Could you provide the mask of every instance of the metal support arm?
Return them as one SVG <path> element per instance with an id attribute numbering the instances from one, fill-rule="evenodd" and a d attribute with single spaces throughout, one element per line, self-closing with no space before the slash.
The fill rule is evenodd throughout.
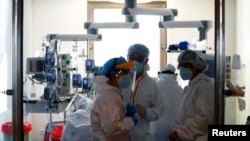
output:
<path id="1" fill-rule="evenodd" d="M 49 41 L 49 42 L 54 39 L 56 40 L 67 41 L 83 41 L 94 40 L 98 41 L 102 40 L 102 35 L 98 34 L 48 34 L 47 37 L 47 41 Z"/>
<path id="2" fill-rule="evenodd" d="M 167 16 L 177 16 L 178 12 L 177 9 L 171 9 L 155 8 L 123 8 L 122 10 L 122 14 L 125 15 L 152 15 Z"/>
<path id="3" fill-rule="evenodd" d="M 92 29 L 107 28 L 127 28 L 134 29 L 139 28 L 139 23 L 137 22 L 102 22 L 98 23 L 92 22 L 85 22 L 84 24 L 84 28 L 87 29 Z"/>
<path id="4" fill-rule="evenodd" d="M 206 21 L 203 20 L 199 21 L 160 21 L 159 24 L 159 28 L 197 28 L 199 32 L 199 39 L 200 41 L 206 39 L 206 34 L 209 28 L 211 28 L 212 23 L 210 22 L 212 21 Z"/>

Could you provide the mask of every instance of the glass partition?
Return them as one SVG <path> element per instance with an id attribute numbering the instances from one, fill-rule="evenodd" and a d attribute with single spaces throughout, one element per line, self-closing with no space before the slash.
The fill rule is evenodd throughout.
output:
<path id="1" fill-rule="evenodd" d="M 250 114 L 250 110 L 248 104 L 250 99 L 249 92 L 249 83 L 250 78 L 249 69 L 250 63 L 249 55 L 250 57 L 249 45 L 250 41 L 249 30 L 250 17 L 246 15 L 249 13 L 249 9 L 246 5 L 250 3 L 246 0 L 235 1 L 233 0 L 225 0 L 225 91 L 226 89 L 225 96 L 225 124 L 245 124 L 247 118 Z"/>
<path id="2" fill-rule="evenodd" d="M 13 89 L 12 88 L 12 64 L 11 66 L 12 58 L 12 2 L 8 0 L 1 0 L 0 3 L 0 20 L 1 18 L 0 27 L 0 72 L 1 76 L 0 87 L 0 92 L 1 90 L 0 97 L 1 100 L 0 105 L 0 127 L 7 130 L 3 130 L 0 134 L 0 140 L 8 139 L 10 131 L 6 128 L 10 127 L 8 123 L 12 123 L 12 96 L 7 94 L 7 90 Z"/>

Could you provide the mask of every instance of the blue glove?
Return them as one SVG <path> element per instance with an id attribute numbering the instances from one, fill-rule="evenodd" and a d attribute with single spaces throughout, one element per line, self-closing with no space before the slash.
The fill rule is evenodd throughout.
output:
<path id="1" fill-rule="evenodd" d="M 134 116 L 136 112 L 136 111 L 135 107 L 128 103 L 126 107 L 126 112 L 125 116 L 128 117 Z"/>
<path id="2" fill-rule="evenodd" d="M 138 122 L 138 118 L 135 114 L 132 116 L 130 116 L 134 123 L 135 126 Z"/>

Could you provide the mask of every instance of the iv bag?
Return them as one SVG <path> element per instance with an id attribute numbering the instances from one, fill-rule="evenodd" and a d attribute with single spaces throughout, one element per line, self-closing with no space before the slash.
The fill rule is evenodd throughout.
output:
<path id="1" fill-rule="evenodd" d="M 76 62 L 78 59 L 79 55 L 78 50 L 78 46 L 77 45 L 73 45 L 72 48 L 72 57 Z"/>

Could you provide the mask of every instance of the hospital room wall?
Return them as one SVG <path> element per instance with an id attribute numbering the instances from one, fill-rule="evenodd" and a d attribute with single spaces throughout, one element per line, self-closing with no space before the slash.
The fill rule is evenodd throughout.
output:
<path id="1" fill-rule="evenodd" d="M 250 77 L 249 70 L 250 55 L 249 46 L 250 41 L 249 37 L 249 33 L 245 31 L 249 31 L 249 26 L 250 19 L 247 15 L 249 12 L 249 8 L 245 5 L 248 5 L 250 1 L 244 0 L 237 1 L 233 0 L 226 0 L 225 3 L 225 55 L 231 57 L 231 61 L 230 64 L 232 65 L 233 60 L 233 55 L 237 54 L 240 55 L 241 61 L 241 69 L 231 69 L 231 77 L 230 81 L 235 85 L 244 86 L 246 87 L 245 92 L 245 97 L 231 96 L 225 96 L 225 124 L 245 124 L 247 116 L 250 115 L 250 108 L 248 105 L 250 102 L 249 90 L 250 86 L 248 82 L 250 81 Z"/>
<path id="2" fill-rule="evenodd" d="M 235 123 L 238 124 L 245 124 L 247 116 L 250 116 L 250 105 L 249 107 L 250 101 L 250 82 L 250 53 L 250 32 L 249 34 L 250 28 L 250 18 L 248 14 L 250 10 L 248 6 L 250 3 L 248 0 L 241 0 L 236 2 L 236 19 L 235 21 L 237 22 L 236 27 L 236 37 L 235 54 L 236 54 L 240 55 L 241 59 L 241 69 L 233 70 L 235 75 L 233 79 L 234 81 L 233 83 L 237 84 L 240 86 L 244 86 L 246 87 L 245 92 L 245 96 L 236 98 L 236 114 L 235 112 L 236 119 Z M 239 101 L 244 101 L 245 103 L 245 108 L 242 110 L 240 110 L 240 105 Z"/>
<path id="3" fill-rule="evenodd" d="M 235 0 L 228 0 L 225 4 L 225 24 L 225 52 L 226 56 L 230 56 L 235 53 L 236 49 L 235 50 L 236 41 L 236 37 L 235 33 L 236 29 L 236 25 L 235 21 L 236 17 L 236 4 Z M 225 100 L 225 124 L 230 124 L 235 123 L 236 119 L 236 98 L 234 97 L 226 97 Z M 234 76 L 234 74 L 232 71 L 232 76 Z"/>

